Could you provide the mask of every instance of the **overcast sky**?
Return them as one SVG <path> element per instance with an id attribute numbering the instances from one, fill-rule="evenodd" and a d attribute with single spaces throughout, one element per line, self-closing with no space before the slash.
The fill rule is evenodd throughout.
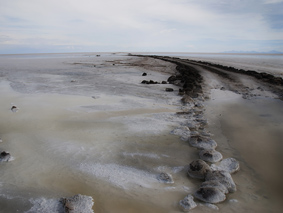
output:
<path id="1" fill-rule="evenodd" d="M 50 52 L 85 52 L 114 51 L 139 52 L 143 51 L 160 52 L 219 52 L 235 50 L 253 51 L 268 51 L 272 50 L 283 51 L 283 0 L 0 0 L 0 53 L 27 53 Z"/>

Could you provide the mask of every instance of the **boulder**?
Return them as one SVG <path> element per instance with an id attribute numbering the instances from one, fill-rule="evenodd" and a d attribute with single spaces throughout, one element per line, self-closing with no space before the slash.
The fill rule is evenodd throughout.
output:
<path id="1" fill-rule="evenodd" d="M 204 179 L 205 179 L 207 173 L 212 171 L 211 170 L 211 169 L 207 163 L 202 160 L 198 159 L 190 163 L 188 171 L 188 175 L 193 178 Z"/>
<path id="2" fill-rule="evenodd" d="M 205 161 L 213 163 L 220 161 L 223 158 L 221 153 L 213 149 L 208 149 L 210 150 L 201 150 L 199 153 L 200 158 Z"/>
<path id="3" fill-rule="evenodd" d="M 142 76 L 147 76 L 147 73 L 143 73 Z"/>
<path id="4" fill-rule="evenodd" d="M 217 181 L 223 185 L 228 189 L 228 192 L 235 192 L 236 190 L 236 186 L 229 172 L 223 171 L 218 171 L 220 170 L 214 171 L 209 170 L 206 175 L 205 178 L 206 181 Z"/>
<path id="5" fill-rule="evenodd" d="M 228 159 L 223 159 L 220 163 L 216 165 L 217 164 L 212 164 L 211 166 L 212 170 L 222 170 L 230 173 L 231 174 L 236 172 L 239 171 L 240 167 L 239 163 L 236 159 L 232 158 L 226 158 Z"/>
<path id="6" fill-rule="evenodd" d="M 209 203 L 218 203 L 222 202 L 226 199 L 226 195 L 217 188 L 211 187 L 201 187 L 194 193 L 194 197 L 204 202 Z"/>
<path id="7" fill-rule="evenodd" d="M 157 178 L 160 182 L 167 183 L 171 184 L 174 183 L 172 176 L 170 174 L 162 172 L 163 173 L 160 173 L 157 177 Z"/>
<path id="8" fill-rule="evenodd" d="M 197 148 L 201 149 L 212 150 L 210 149 L 215 149 L 217 147 L 217 143 L 213 140 L 205 137 L 199 136 L 192 136 L 189 140 L 190 145 Z"/>
<path id="9" fill-rule="evenodd" d="M 206 181 L 202 183 L 200 187 L 205 187 L 203 188 L 207 187 L 212 188 L 216 188 L 225 194 L 228 194 L 228 189 L 222 184 L 216 180 L 212 180 L 210 181 Z"/>
<path id="10" fill-rule="evenodd" d="M 185 212 L 190 210 L 196 207 L 197 207 L 197 205 L 194 201 L 194 199 L 192 195 L 189 195 L 187 196 L 182 200 L 179 202 L 179 204 L 183 211 L 185 211 Z"/>

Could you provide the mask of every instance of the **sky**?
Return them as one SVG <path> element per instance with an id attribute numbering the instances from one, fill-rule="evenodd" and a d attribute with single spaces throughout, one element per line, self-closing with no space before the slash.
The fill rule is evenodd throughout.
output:
<path id="1" fill-rule="evenodd" d="M 35 53 L 89 52 L 211 52 L 240 51 L 254 51 L 265 52 L 273 50 L 283 52 L 283 0 L 147 0 L 0 0 L 0 54 Z"/>

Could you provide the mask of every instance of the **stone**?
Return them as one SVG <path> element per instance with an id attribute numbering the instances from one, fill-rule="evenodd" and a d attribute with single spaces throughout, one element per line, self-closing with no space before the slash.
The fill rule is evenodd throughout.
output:
<path id="1" fill-rule="evenodd" d="M 163 81 L 160 83 L 164 84 L 167 84 L 167 81 Z"/>
<path id="2" fill-rule="evenodd" d="M 11 108 L 12 113 L 13 112 L 17 112 L 18 110 L 17 106 L 14 106 L 14 104 Z"/>
<path id="3" fill-rule="evenodd" d="M 222 202 L 226 199 L 226 195 L 218 189 L 217 188 L 207 187 L 201 187 L 194 193 L 194 197 L 204 202 L 209 203 L 218 203 Z"/>
<path id="4" fill-rule="evenodd" d="M 205 137 L 199 136 L 192 136 L 189 140 L 190 145 L 196 148 L 209 150 L 214 149 L 217 147 L 217 143 L 213 140 Z"/>
<path id="5" fill-rule="evenodd" d="M 213 149 L 208 149 L 210 150 L 201 150 L 199 153 L 200 158 L 205 161 L 213 163 L 220 161 L 223 157 L 221 153 Z"/>
<path id="6" fill-rule="evenodd" d="M 161 182 L 170 184 L 174 183 L 172 176 L 170 174 L 162 172 L 163 173 L 160 173 L 157 177 L 157 179 Z"/>
<path id="7" fill-rule="evenodd" d="M 147 76 L 147 73 L 143 73 L 142 76 Z"/>
<path id="8" fill-rule="evenodd" d="M 61 198 L 60 201 L 62 203 L 65 210 L 65 212 L 72 213 L 80 212 L 81 213 L 93 213 L 92 207 L 93 205 L 93 201 L 92 197 L 79 194 L 69 198 Z"/>
<path id="9" fill-rule="evenodd" d="M 240 165 L 238 161 L 236 159 L 232 158 L 226 158 L 228 159 L 223 159 L 218 165 L 214 164 L 211 165 L 212 170 L 222 170 L 230 173 L 231 174 L 236 172 L 239 171 L 240 167 Z"/>
<path id="10" fill-rule="evenodd" d="M 216 188 L 225 194 L 228 194 L 228 189 L 222 184 L 216 180 L 212 180 L 210 181 L 206 181 L 202 183 L 200 187 L 203 187 Z"/>
<path id="11" fill-rule="evenodd" d="M 168 92 L 173 92 L 175 90 L 172 88 L 166 88 L 165 91 Z"/>
<path id="12" fill-rule="evenodd" d="M 187 195 L 184 199 L 179 202 L 179 204 L 183 211 L 185 211 L 185 212 L 190 210 L 196 207 L 197 207 L 197 205 L 194 201 L 194 199 L 192 195 Z"/>
<path id="13" fill-rule="evenodd" d="M 10 153 L 4 151 L 0 153 L 0 162 L 8 162 L 11 158 L 11 157 Z"/>
<path id="14" fill-rule="evenodd" d="M 213 171 L 209 170 L 206 174 L 205 179 L 207 181 L 217 181 L 226 187 L 230 193 L 235 192 L 236 190 L 236 186 L 229 172 L 216 170 L 217 171 Z"/>
<path id="15" fill-rule="evenodd" d="M 193 178 L 204 179 L 205 179 L 207 173 L 211 171 L 211 169 L 207 163 L 202 160 L 198 159 L 190 163 L 188 171 L 188 175 Z"/>

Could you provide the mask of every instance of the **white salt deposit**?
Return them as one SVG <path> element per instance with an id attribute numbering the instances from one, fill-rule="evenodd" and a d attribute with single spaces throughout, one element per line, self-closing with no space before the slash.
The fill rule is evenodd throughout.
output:
<path id="1" fill-rule="evenodd" d="M 155 174 L 150 173 L 146 171 L 139 170 L 131 167 L 123 166 L 116 164 L 104 164 L 104 165 L 99 163 L 93 164 L 89 164 L 83 163 L 85 164 L 81 164 L 79 168 L 81 171 L 94 176 L 95 177 L 101 180 L 110 182 L 111 183 L 118 187 L 125 189 L 138 186 L 148 188 L 152 188 L 158 181 Z"/>

